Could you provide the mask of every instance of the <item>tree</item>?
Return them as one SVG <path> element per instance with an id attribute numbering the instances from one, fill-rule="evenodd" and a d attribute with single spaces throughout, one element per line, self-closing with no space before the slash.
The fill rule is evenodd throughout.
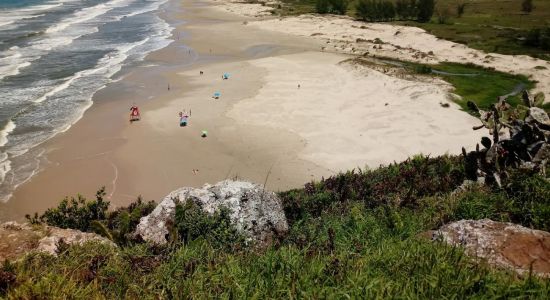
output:
<path id="1" fill-rule="evenodd" d="M 418 11 L 417 16 L 417 21 L 424 23 L 430 21 L 432 16 L 433 16 L 435 5 L 435 0 L 419 0 L 418 3 L 417 7 Z"/>
<path id="2" fill-rule="evenodd" d="M 534 8 L 532 1 L 533 0 L 524 0 L 522 3 L 522 11 L 528 14 L 531 13 Z"/>
<path id="3" fill-rule="evenodd" d="M 320 14 L 325 14 L 329 12 L 329 0 L 317 0 L 316 3 L 316 12 Z"/>
<path id="4" fill-rule="evenodd" d="M 359 0 L 356 5 L 356 15 L 361 19 L 367 21 L 388 21 L 394 19 L 396 13 L 394 3 L 388 0 L 383 1 L 381 0 L 376 1 L 372 0 Z"/>
<path id="5" fill-rule="evenodd" d="M 330 5 L 331 9 L 329 12 L 331 13 L 343 15 L 347 12 L 348 1 L 346 0 L 329 0 Z"/>
<path id="6" fill-rule="evenodd" d="M 370 21 L 369 14 L 372 8 L 372 1 L 366 0 L 359 0 L 356 4 L 356 16 L 364 21 Z"/>
<path id="7" fill-rule="evenodd" d="M 395 18 L 395 7 L 392 1 L 385 1 L 383 2 L 379 2 L 381 12 L 381 16 L 386 22 Z"/>
<path id="8" fill-rule="evenodd" d="M 396 15 L 402 19 L 407 19 L 408 17 L 408 1 L 406 0 L 397 0 L 395 4 L 395 11 Z"/>

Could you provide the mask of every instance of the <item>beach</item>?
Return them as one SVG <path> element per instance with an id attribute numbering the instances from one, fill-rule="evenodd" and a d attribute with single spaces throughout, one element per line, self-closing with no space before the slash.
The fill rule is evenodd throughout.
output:
<path id="1" fill-rule="evenodd" d="M 462 146 L 472 149 L 484 133 L 471 130 L 480 121 L 463 111 L 451 100 L 452 86 L 438 79 L 410 80 L 349 62 L 356 55 L 351 51 L 328 51 L 326 40 L 310 34 L 293 32 L 289 27 L 273 25 L 274 22 L 290 22 L 266 16 L 264 7 L 201 1 L 173 1 L 164 6 L 161 16 L 174 26 L 172 44 L 149 55 L 143 64 L 130 70 L 122 79 L 109 85 L 94 95 L 93 104 L 79 121 L 68 130 L 40 145 L 43 152 L 39 171 L 16 189 L 10 200 L 0 205 L 0 220 L 13 220 L 55 206 L 63 197 L 81 194 L 90 199 L 100 187 L 105 186 L 107 199 L 114 207 L 126 205 L 141 195 L 144 200 L 160 200 L 171 191 L 183 186 L 195 187 L 229 178 L 238 178 L 263 184 L 267 189 L 279 191 L 300 187 L 305 183 L 355 168 L 374 168 L 421 153 L 426 155 L 459 154 Z M 129 109 L 134 103 L 140 107 L 141 121 L 128 122 Z M 180 127 L 178 113 L 184 110 L 190 114 L 188 127 Z M 221 93 L 220 99 L 212 99 L 215 92 Z M 229 80 L 221 79 L 223 73 L 229 73 Z M 200 135 L 203 131 L 209 132 L 205 138 Z"/>

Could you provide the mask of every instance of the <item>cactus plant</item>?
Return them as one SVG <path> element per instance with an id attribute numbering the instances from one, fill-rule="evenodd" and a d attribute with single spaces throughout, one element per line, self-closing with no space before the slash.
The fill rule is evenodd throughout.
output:
<path id="1" fill-rule="evenodd" d="M 508 175 L 510 168 L 518 169 L 519 168 L 534 172 L 539 172 L 546 176 L 546 168 L 550 159 L 550 119 L 547 112 L 540 108 L 544 101 L 544 96 L 541 92 L 532 98 L 527 91 L 523 91 L 522 98 L 524 104 L 513 107 L 507 103 L 505 97 L 499 97 L 498 102 L 490 107 L 490 111 L 484 111 L 478 108 L 476 104 L 472 102 L 467 103 L 468 108 L 479 115 L 482 125 L 473 127 L 475 131 L 486 127 L 493 138 L 483 137 L 481 141 L 482 150 L 478 144 L 475 151 L 468 152 L 462 147 L 466 175 L 467 179 L 475 181 L 482 180 L 488 184 L 494 184 L 500 187 Z"/>

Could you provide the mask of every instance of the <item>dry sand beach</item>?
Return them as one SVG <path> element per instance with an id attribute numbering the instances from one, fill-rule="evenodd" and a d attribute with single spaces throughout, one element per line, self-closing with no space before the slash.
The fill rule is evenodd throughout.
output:
<path id="1" fill-rule="evenodd" d="M 105 186 L 109 200 L 116 206 L 127 204 L 141 194 L 147 200 L 158 199 L 180 186 L 197 186 L 235 177 L 266 184 L 269 189 L 278 190 L 301 186 L 307 181 L 357 167 L 372 167 L 401 160 L 418 153 L 430 154 L 459 153 L 462 146 L 474 146 L 482 134 L 470 129 L 480 122 L 450 101 L 451 85 L 436 79 L 418 81 L 392 76 L 367 67 L 350 63 L 349 59 L 366 50 L 402 59 L 421 61 L 470 61 L 502 70 L 529 74 L 541 82 L 536 88 L 548 93 L 548 71 L 533 69 L 544 62 L 525 57 L 491 56 L 448 42 L 439 40 L 417 29 L 360 23 L 332 17 L 305 16 L 280 19 L 267 16 L 265 7 L 258 5 L 197 1 L 173 1 L 163 16 L 176 25 L 173 44 L 148 56 L 146 66 L 131 70 L 128 75 L 95 95 L 94 104 L 74 127 L 42 145 L 47 153 L 40 172 L 18 188 L 11 199 L 0 207 L 0 219 L 20 219 L 24 214 L 43 210 L 54 205 L 64 196 L 80 193 L 91 197 L 100 186 Z M 128 109 L 133 102 L 141 107 L 142 121 L 128 123 Z M 190 124 L 185 129 L 178 126 L 178 111 L 191 110 Z M 371 44 L 356 39 L 373 39 L 377 37 L 390 43 L 374 51 Z M 211 95 L 218 90 L 221 98 L 215 101 Z M 223 81 L 221 75 L 227 71 L 232 76 Z M 203 130 L 208 130 L 208 138 L 199 136 Z M 439 103 L 450 103 L 449 109 Z M 322 29 L 323 35 L 315 34 Z"/>

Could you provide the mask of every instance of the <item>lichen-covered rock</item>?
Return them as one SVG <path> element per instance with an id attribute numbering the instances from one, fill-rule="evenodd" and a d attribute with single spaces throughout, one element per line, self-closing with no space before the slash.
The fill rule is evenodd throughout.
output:
<path id="1" fill-rule="evenodd" d="M 275 235 L 284 234 L 289 230 L 280 200 L 275 193 L 264 190 L 262 186 L 248 182 L 226 180 L 213 185 L 206 184 L 201 188 L 193 188 L 185 187 L 174 191 L 167 195 L 151 214 L 141 218 L 136 230 L 135 234 L 145 240 L 158 244 L 165 244 L 169 233 L 167 223 L 173 222 L 175 214 L 176 202 L 184 203 L 188 201 L 193 201 L 205 211 L 211 214 L 224 207 L 229 210 L 231 220 L 238 231 L 253 241 L 267 244 Z"/>
<path id="2" fill-rule="evenodd" d="M 447 243 L 459 246 L 463 246 L 469 255 L 487 260 L 487 262 L 498 267 L 509 268 L 520 274 L 528 273 L 531 267 L 534 274 L 544 277 L 550 277 L 550 233 L 543 231 L 530 229 L 516 224 L 509 223 L 497 222 L 487 219 L 481 220 L 462 220 L 448 224 L 433 232 L 432 239 L 441 239 Z"/>
<path id="3" fill-rule="evenodd" d="M 66 244 L 82 244 L 88 241 L 97 241 L 115 246 L 110 240 L 93 233 L 87 233 L 71 229 L 65 229 L 44 225 L 32 225 L 27 223 L 8 222 L 0 224 L 0 262 L 9 259 L 16 259 L 31 251 L 38 251 L 56 255 L 58 246 L 61 240 Z"/>

